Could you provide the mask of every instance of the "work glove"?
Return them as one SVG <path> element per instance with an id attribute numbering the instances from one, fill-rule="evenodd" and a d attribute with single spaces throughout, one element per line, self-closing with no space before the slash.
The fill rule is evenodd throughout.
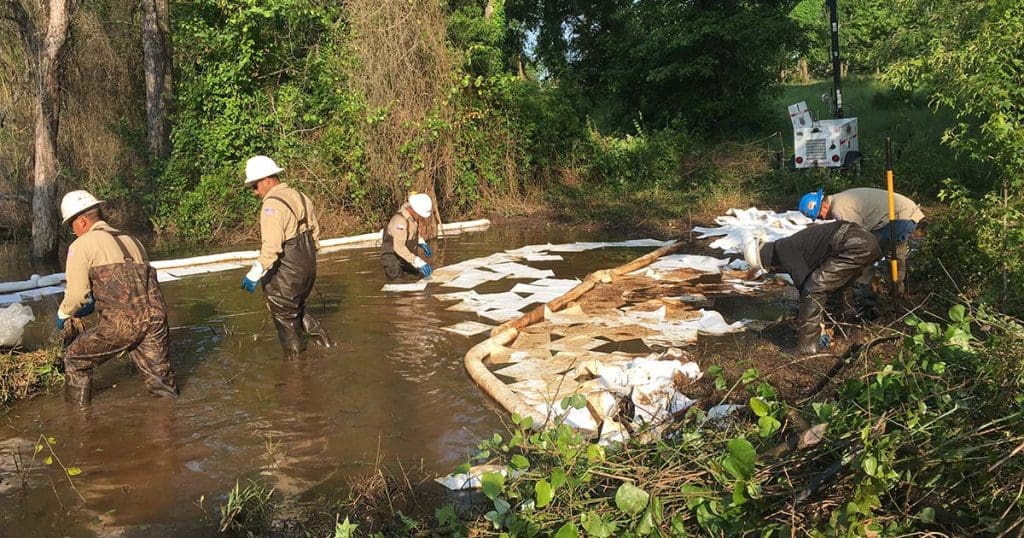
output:
<path id="1" fill-rule="evenodd" d="M 255 290 L 258 283 L 258 281 L 251 280 L 247 277 L 243 277 L 241 284 L 241 288 L 245 290 L 250 293 L 254 293 Z"/>
<path id="2" fill-rule="evenodd" d="M 75 312 L 74 317 L 80 318 L 87 316 L 91 314 L 95 311 L 95 302 L 93 296 L 90 294 L 86 302 L 80 309 Z"/>
<path id="3" fill-rule="evenodd" d="M 420 258 L 416 257 L 413 261 L 413 266 L 418 269 L 424 278 L 429 278 L 432 273 L 432 269 L 430 265 Z"/>
<path id="4" fill-rule="evenodd" d="M 420 241 L 419 246 L 422 251 L 424 256 L 429 257 L 427 258 L 432 257 L 433 252 L 431 247 L 425 242 L 421 242 Z"/>
<path id="5" fill-rule="evenodd" d="M 59 331 L 63 331 L 64 329 L 65 322 L 65 318 L 62 318 L 59 313 L 55 316 L 55 325 L 57 330 Z"/>
<path id="6" fill-rule="evenodd" d="M 256 260 L 248 273 L 243 278 L 241 284 L 241 288 L 253 294 L 257 285 L 262 278 L 264 273 L 264 269 L 260 263 Z"/>

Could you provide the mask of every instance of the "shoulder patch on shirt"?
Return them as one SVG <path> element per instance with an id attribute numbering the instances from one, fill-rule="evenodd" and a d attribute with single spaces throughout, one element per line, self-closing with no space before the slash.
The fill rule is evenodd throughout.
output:
<path id="1" fill-rule="evenodd" d="M 398 230 L 405 230 L 405 225 L 403 225 L 400 224 L 395 226 L 395 228 Z"/>
<path id="2" fill-rule="evenodd" d="M 270 215 L 275 215 L 276 213 L 275 209 L 271 207 L 267 207 L 263 208 L 263 214 Z"/>
<path id="3" fill-rule="evenodd" d="M 67 254 L 67 258 L 69 258 L 73 255 L 74 249 L 71 247 L 69 247 Z"/>

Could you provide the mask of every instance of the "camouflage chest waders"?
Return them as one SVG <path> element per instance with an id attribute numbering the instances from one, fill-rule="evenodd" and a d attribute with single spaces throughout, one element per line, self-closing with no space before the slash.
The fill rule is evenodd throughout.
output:
<path id="1" fill-rule="evenodd" d="M 92 369 L 125 350 L 143 376 L 148 390 L 157 396 L 175 397 L 179 394 L 168 358 L 169 334 L 165 303 L 157 281 L 156 271 L 141 260 L 134 260 L 123 243 L 121 235 L 109 233 L 123 253 L 124 262 L 93 267 L 88 272 L 99 318 L 98 323 L 78 336 L 68 347 L 64 360 L 67 380 L 68 399 L 86 405 L 91 399 Z"/>
<path id="2" fill-rule="evenodd" d="M 389 224 L 384 225 L 382 239 L 382 251 L 380 256 L 380 260 L 386 276 L 387 280 L 394 280 L 399 278 L 404 273 L 420 276 L 419 271 L 412 265 L 403 259 L 399 258 L 395 252 L 394 245 L 394 237 L 388 232 Z M 415 253 L 419 247 L 418 238 L 418 228 L 417 233 L 408 235 L 405 244 L 406 248 L 411 252 Z M 406 229 L 411 231 L 408 219 L 406 219 Z M 400 212 L 395 215 L 405 218 Z"/>
<path id="3" fill-rule="evenodd" d="M 334 344 L 318 320 L 306 311 L 306 301 L 315 284 L 317 256 L 315 242 L 307 223 L 305 198 L 303 197 L 303 218 L 296 223 L 299 233 L 282 244 L 282 252 L 277 262 L 262 279 L 265 296 L 276 327 L 278 336 L 286 356 L 297 355 L 305 350 L 306 345 L 300 334 L 300 330 L 311 336 L 318 345 L 331 348 Z M 298 216 L 288 203 L 277 197 L 270 197 L 285 205 L 293 215 Z"/>

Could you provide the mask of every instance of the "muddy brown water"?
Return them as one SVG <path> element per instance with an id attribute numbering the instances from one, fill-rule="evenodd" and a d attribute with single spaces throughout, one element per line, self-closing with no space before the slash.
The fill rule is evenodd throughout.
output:
<path id="1" fill-rule="evenodd" d="M 284 361 L 260 291 L 251 296 L 238 288 L 243 270 L 190 277 L 162 285 L 172 326 L 171 357 L 183 395 L 175 402 L 150 397 L 125 359 L 111 360 L 97 371 L 93 405 L 83 412 L 65 403 L 58 393 L 19 403 L 0 415 L 0 536 L 168 535 L 216 533 L 219 506 L 238 479 L 260 478 L 286 497 L 343 488 L 347 478 L 371 471 L 376 461 L 401 462 L 439 474 L 447 473 L 473 453 L 477 440 L 503 428 L 504 413 L 473 384 L 462 367 L 463 354 L 484 335 L 468 338 L 443 331 L 442 327 L 474 317 L 443 309 L 448 305 L 430 297 L 437 287 L 418 293 L 388 294 L 379 291 L 384 281 L 375 249 L 358 249 L 324 256 L 319 264 L 317 288 L 310 300 L 313 310 L 340 345 L 330 350 L 311 348 L 300 360 Z M 474 232 L 438 241 L 434 263 L 448 264 L 530 244 L 623 239 L 627 237 L 549 227 L 498 225 L 484 232 Z M 553 269 L 559 278 L 577 277 L 630 260 L 650 249 L 613 249 L 564 254 L 564 262 L 529 262 L 533 267 Z M 56 439 L 55 451 L 64 465 L 82 469 L 73 481 L 85 502 L 78 498 L 59 468 L 38 464 L 27 473 L 14 470 L 14 451 L 28 458 L 39 435 Z M 25 333 L 29 343 L 42 341 L 50 334 L 56 298 L 32 303 L 37 319 Z M 0 277 L 23 278 L 27 264 L 7 251 Z M 508 279 L 479 286 L 479 292 L 507 291 L 514 283 Z M 773 320 L 779 309 L 761 307 L 758 316 Z"/>

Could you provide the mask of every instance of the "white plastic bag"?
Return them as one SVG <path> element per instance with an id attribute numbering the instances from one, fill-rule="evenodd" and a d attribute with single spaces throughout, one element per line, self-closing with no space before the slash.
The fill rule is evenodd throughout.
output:
<path id="1" fill-rule="evenodd" d="M 31 308 L 29 307 L 16 303 L 4 308 L 0 308 L 0 347 L 13 347 L 21 344 L 25 326 L 31 321 L 35 319 Z"/>

